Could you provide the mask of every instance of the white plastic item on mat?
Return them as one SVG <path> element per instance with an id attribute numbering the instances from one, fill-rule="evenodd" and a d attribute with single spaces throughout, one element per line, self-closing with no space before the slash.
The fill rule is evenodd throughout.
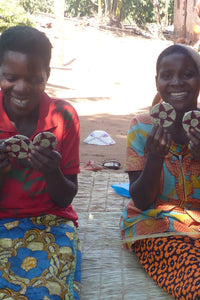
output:
<path id="1" fill-rule="evenodd" d="M 115 142 L 110 136 L 107 132 L 100 130 L 96 130 L 91 133 L 90 134 L 84 141 L 84 143 L 96 145 L 111 145 L 115 144 Z"/>

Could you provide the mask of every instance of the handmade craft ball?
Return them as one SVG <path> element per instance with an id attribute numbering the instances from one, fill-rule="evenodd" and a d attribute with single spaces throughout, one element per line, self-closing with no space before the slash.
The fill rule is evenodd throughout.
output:
<path id="1" fill-rule="evenodd" d="M 176 113 L 175 110 L 169 103 L 161 102 L 151 107 L 150 112 L 151 120 L 154 125 L 158 125 L 164 128 L 168 127 L 172 125 L 176 117 Z"/>
<path id="2" fill-rule="evenodd" d="M 56 147 L 57 143 L 57 139 L 56 139 L 55 135 L 49 132 L 42 132 L 38 134 L 34 137 L 33 142 L 33 144 L 34 146 L 38 146 L 52 150 Z"/>
<path id="3" fill-rule="evenodd" d="M 187 133 L 189 132 L 191 128 L 196 128 L 194 129 L 198 131 L 199 133 L 200 131 L 200 111 L 196 110 L 191 110 L 193 111 L 186 112 L 183 117 L 182 124 L 184 129 Z"/>
<path id="4" fill-rule="evenodd" d="M 20 159 L 27 158 L 28 156 L 28 145 L 21 139 L 13 137 L 9 138 L 4 141 L 5 145 L 10 147 L 11 149 L 11 153 L 12 157 L 15 157 Z"/>
<path id="5" fill-rule="evenodd" d="M 27 144 L 28 148 L 28 152 L 32 152 L 31 151 L 33 148 L 33 144 L 31 140 L 26 136 L 22 135 L 15 135 L 12 137 L 17 138 L 23 141 Z"/>

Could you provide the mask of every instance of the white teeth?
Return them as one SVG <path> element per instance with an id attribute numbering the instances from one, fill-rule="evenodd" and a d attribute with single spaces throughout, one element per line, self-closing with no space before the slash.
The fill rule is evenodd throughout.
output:
<path id="1" fill-rule="evenodd" d="M 172 93 L 171 92 L 171 96 L 183 96 L 187 95 L 187 92 L 179 92 L 175 93 L 176 92 Z"/>
<path id="2" fill-rule="evenodd" d="M 19 103 L 20 104 L 21 104 L 25 102 L 26 101 L 22 100 L 15 99 L 15 102 Z"/>
<path id="3" fill-rule="evenodd" d="M 18 105 L 22 107 L 26 106 L 28 102 L 27 100 L 21 100 L 13 97 L 12 100 L 14 102 Z"/>

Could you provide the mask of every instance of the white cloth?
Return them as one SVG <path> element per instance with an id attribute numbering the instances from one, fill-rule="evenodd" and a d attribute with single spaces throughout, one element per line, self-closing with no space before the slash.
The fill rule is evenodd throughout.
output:
<path id="1" fill-rule="evenodd" d="M 89 135 L 84 141 L 84 143 L 96 145 L 110 145 L 115 144 L 115 142 L 110 136 L 107 132 L 100 130 L 96 130 L 89 134 Z"/>

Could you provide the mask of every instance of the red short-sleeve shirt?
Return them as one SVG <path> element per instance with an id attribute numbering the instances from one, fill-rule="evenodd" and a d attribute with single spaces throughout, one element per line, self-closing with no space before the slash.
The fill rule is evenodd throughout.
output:
<path id="1" fill-rule="evenodd" d="M 0 218 L 9 217 L 29 217 L 38 216 L 46 214 L 52 214 L 64 217 L 73 220 L 75 225 L 78 218 L 76 213 L 70 204 L 67 208 L 62 208 L 55 205 L 51 200 L 47 191 L 47 187 L 43 175 L 39 172 L 31 168 L 24 168 L 19 165 L 16 159 L 13 159 L 11 169 L 6 175 L 6 182 L 0 194 Z M 60 166 L 64 175 L 70 175 L 79 173 L 79 153 L 80 131 L 79 120 L 76 111 L 70 104 L 63 100 L 55 99 L 51 99 L 45 92 L 41 101 L 37 127 L 35 133 L 30 137 L 31 141 L 37 133 L 44 131 L 48 131 L 53 133 L 57 138 L 58 143 L 56 149 L 62 156 Z M 18 133 L 10 121 L 4 109 L 2 93 L 0 91 L 0 109 L 1 113 L 0 122 L 0 139 L 4 139 L 20 133 Z"/>

